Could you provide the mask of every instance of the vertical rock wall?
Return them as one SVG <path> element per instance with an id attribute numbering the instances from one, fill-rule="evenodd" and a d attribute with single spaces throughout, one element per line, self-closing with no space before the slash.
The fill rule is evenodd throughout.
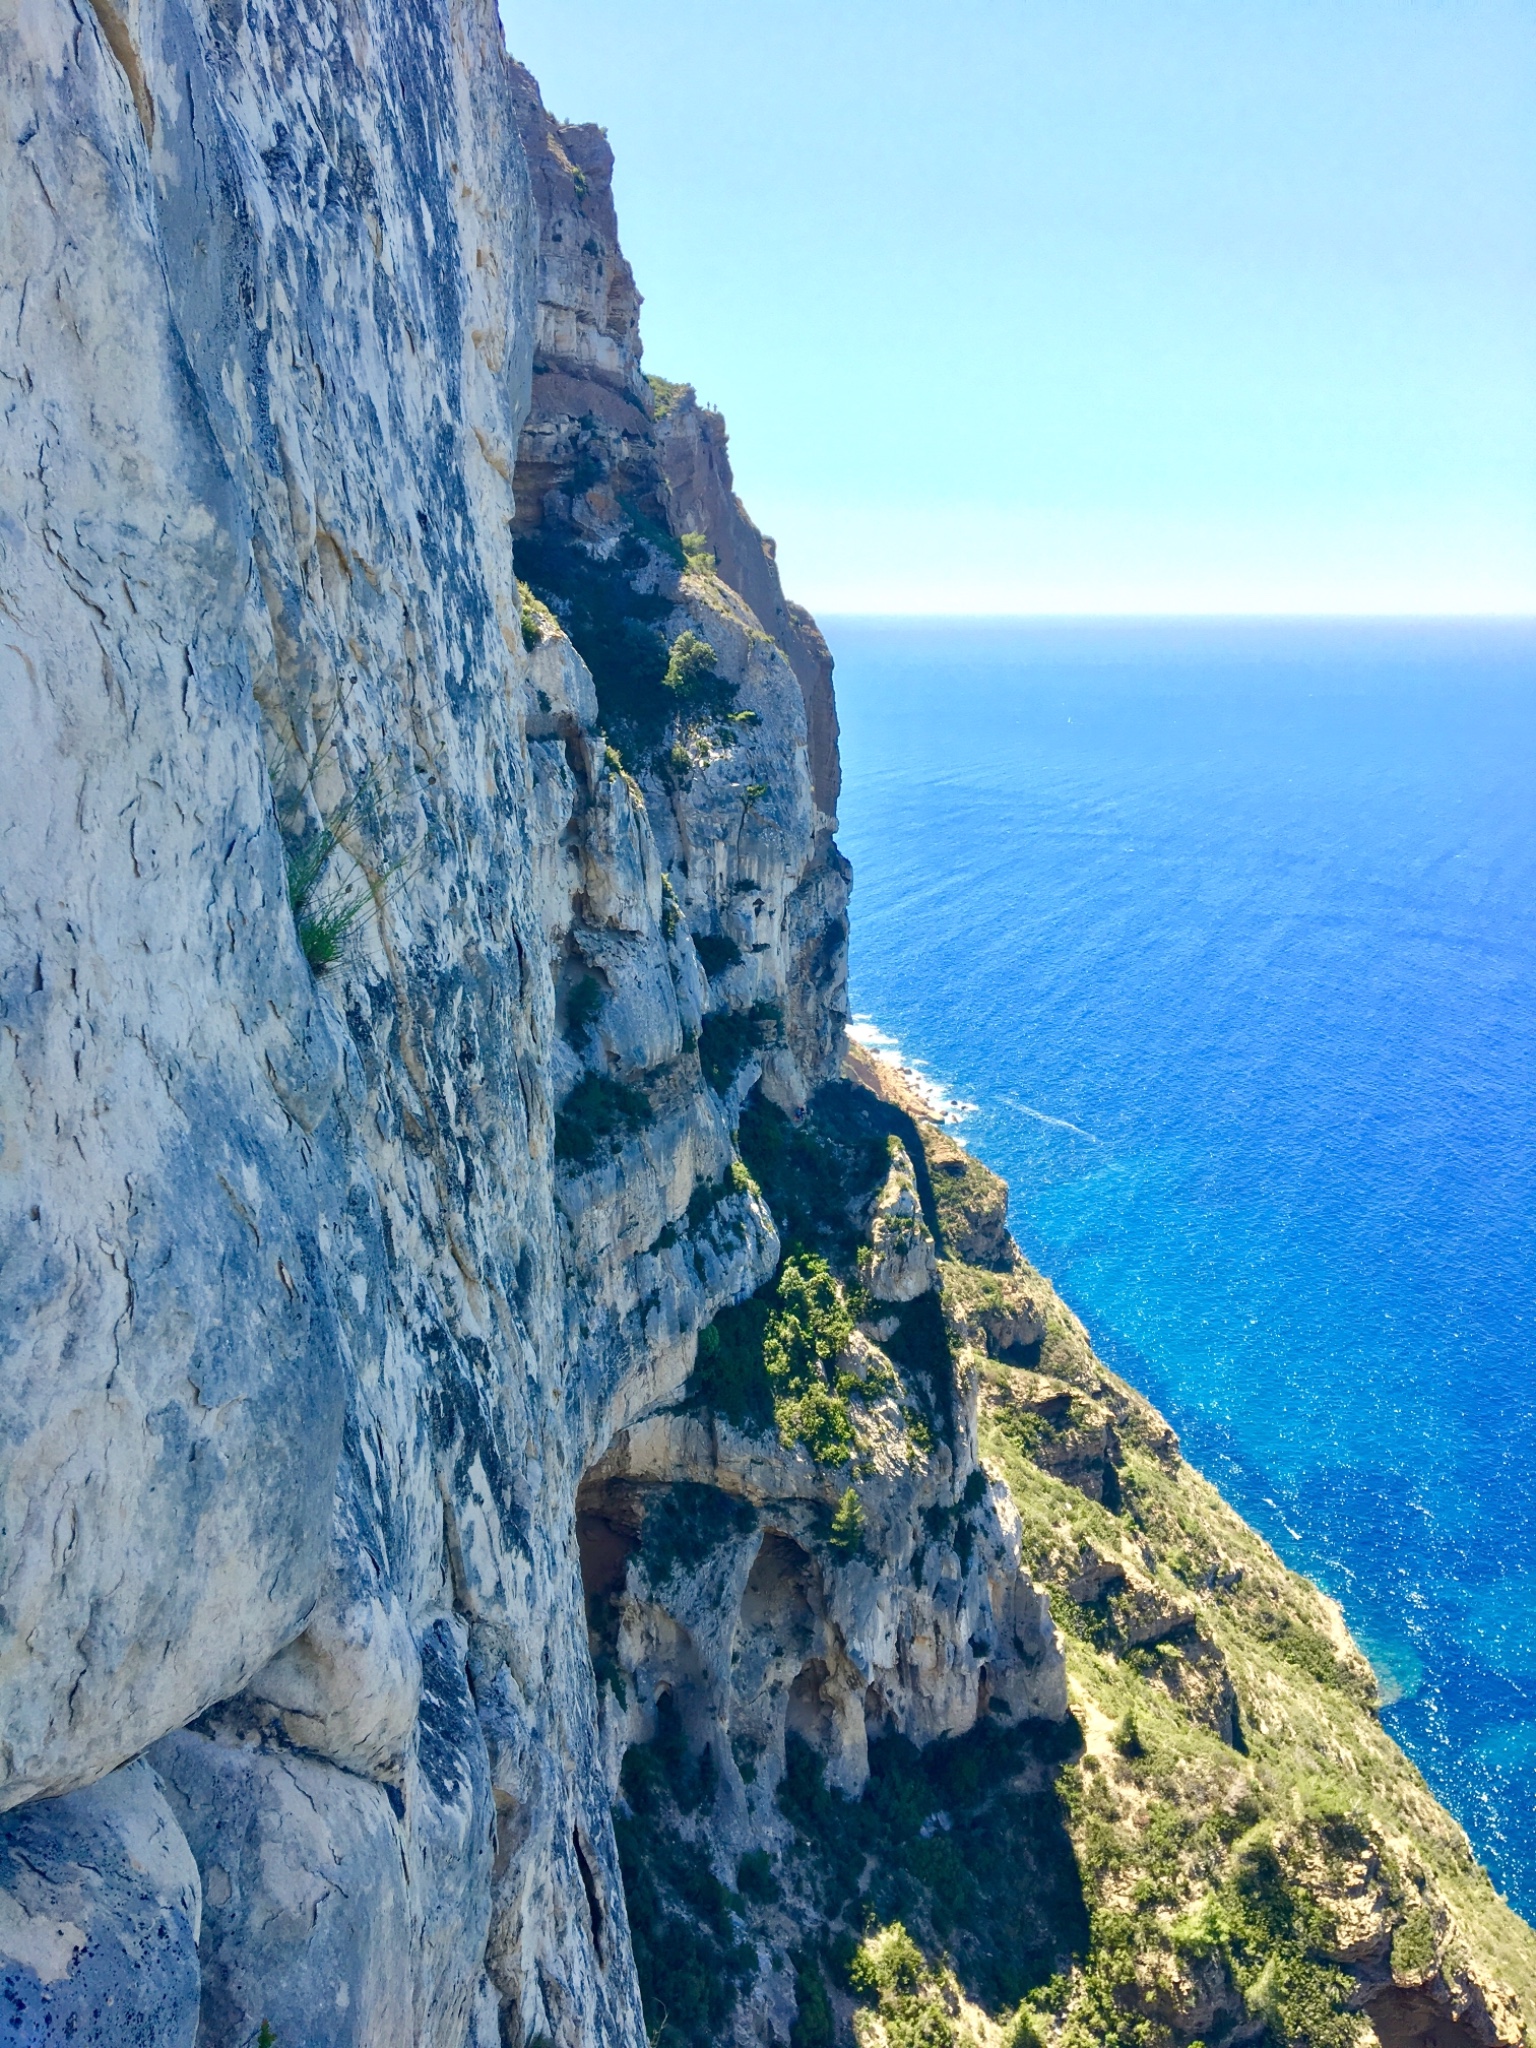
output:
<path id="1" fill-rule="evenodd" d="M 0 680 L 8 715 L 0 815 L 0 1302 L 0 1987 L 22 2039 L 287 2044 L 635 2043 L 644 2036 L 610 1812 L 624 1743 L 647 1735 L 657 1688 L 633 1690 L 629 1723 L 599 1706 L 577 1536 L 578 1488 L 703 1486 L 739 1513 L 715 1619 L 649 1604 L 673 1651 L 692 1629 L 717 1747 L 732 1711 L 783 1745 L 760 1643 L 761 1692 L 728 1704 L 730 1658 L 800 1585 L 821 1692 L 801 1717 L 853 1785 L 869 1714 L 921 1732 L 967 1724 L 989 1683 L 1060 1712 L 1059 1664 L 999 1502 L 957 1596 L 916 1609 L 904 1532 L 975 1469 L 964 1417 L 931 1467 L 894 1466 L 881 1501 L 890 1540 L 838 1575 L 825 1518 L 840 1483 L 774 1436 L 706 1442 L 676 1411 L 704 1326 L 775 1273 L 780 1233 L 734 1142 L 748 1095 L 799 1119 L 841 1055 L 847 872 L 830 839 L 838 784 L 829 660 L 734 496 L 719 421 L 640 374 L 635 285 L 617 248 L 602 137 L 548 121 L 487 0 L 29 0 L 0 14 Z M 775 1575 L 771 1537 L 808 1561 Z M 719 1853 L 753 1838 L 741 1807 Z M 647 1662 L 634 1607 L 629 1670 Z"/>

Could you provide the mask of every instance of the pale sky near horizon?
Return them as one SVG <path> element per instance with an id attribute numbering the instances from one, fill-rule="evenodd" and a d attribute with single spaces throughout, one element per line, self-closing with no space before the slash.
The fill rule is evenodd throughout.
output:
<path id="1" fill-rule="evenodd" d="M 606 126 L 614 147 L 621 236 L 642 288 L 647 369 L 692 383 L 727 415 L 739 492 L 778 548 L 789 592 L 826 613 L 1536 612 L 1536 0 L 948 0 L 667 0 L 500 0 L 511 49 L 536 72 L 553 113 Z"/>

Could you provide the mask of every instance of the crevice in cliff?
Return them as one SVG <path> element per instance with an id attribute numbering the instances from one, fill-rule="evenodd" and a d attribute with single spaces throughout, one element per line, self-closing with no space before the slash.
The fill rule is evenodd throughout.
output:
<path id="1" fill-rule="evenodd" d="M 604 1945 L 604 1916 L 598 1893 L 591 1860 L 583 1843 L 579 1824 L 572 1829 L 572 1844 L 582 1883 L 587 1906 L 588 1922 L 594 1951 L 601 1965 L 606 1961 Z"/>
<path id="2" fill-rule="evenodd" d="M 91 5 L 110 49 L 127 81 L 146 145 L 152 145 L 155 131 L 155 110 L 141 58 L 130 31 L 127 20 L 111 0 L 91 0 Z"/>

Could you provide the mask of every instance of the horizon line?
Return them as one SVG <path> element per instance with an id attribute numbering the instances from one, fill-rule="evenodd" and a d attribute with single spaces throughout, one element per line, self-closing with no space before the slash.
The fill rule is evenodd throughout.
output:
<path id="1" fill-rule="evenodd" d="M 879 621 L 989 624 L 1236 624 L 1337 624 L 1422 625 L 1491 624 L 1536 627 L 1536 607 L 1529 611 L 1447 611 L 1419 612 L 1319 611 L 1044 611 L 1038 610 L 926 611 L 855 609 L 832 605 L 815 607 L 815 617 Z"/>

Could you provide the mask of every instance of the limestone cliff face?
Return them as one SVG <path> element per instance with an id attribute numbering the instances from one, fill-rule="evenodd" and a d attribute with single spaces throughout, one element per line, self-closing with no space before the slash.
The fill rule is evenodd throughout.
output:
<path id="1" fill-rule="evenodd" d="M 1 874 L 5 1361 L 0 1383 L 0 1982 L 14 2039 L 282 2044 L 641 2043 L 645 2032 L 612 1819 L 624 1753 L 686 1725 L 688 1756 L 719 1790 L 717 1861 L 776 1837 L 787 1729 L 846 1793 L 862 1786 L 871 1731 L 960 1735 L 990 1703 L 1024 1718 L 1065 1712 L 1061 1649 L 1019 1562 L 1018 1519 L 976 1464 L 976 1390 L 935 1373 L 908 1325 L 935 1308 L 932 1261 L 907 1255 L 894 1303 L 858 1289 L 854 1245 L 889 1174 L 885 1134 L 866 1144 L 824 1272 L 782 1263 L 785 1221 L 737 1150 L 744 1112 L 776 1157 L 839 1070 L 848 874 L 830 838 L 838 783 L 829 660 L 734 495 L 719 421 L 640 375 L 636 289 L 617 247 L 602 137 L 549 121 L 486 0 L 31 0 L 1 16 L 0 661 L 8 709 Z M 805 1280 L 838 1347 L 734 1425 L 698 1394 L 698 1339 L 782 1272 Z M 794 1973 L 767 1948 L 732 1967 L 761 1982 L 762 2038 L 787 2033 Z"/>
<path id="2" fill-rule="evenodd" d="M 647 515 L 679 537 L 696 536 L 706 544 L 715 578 L 742 601 L 788 662 L 801 688 L 814 800 L 823 831 L 834 824 L 840 777 L 830 655 L 812 617 L 782 594 L 773 543 L 758 532 L 735 493 L 723 418 L 697 404 L 692 388 L 642 374 L 638 293 L 618 242 L 611 188 L 612 156 L 601 129 L 561 123 L 547 115 L 532 77 L 514 65 L 516 105 L 537 203 L 539 304 L 531 407 L 519 454 L 517 531 L 576 535 L 608 552 Z"/>
<path id="3" fill-rule="evenodd" d="M 1337 1618 L 1183 1467 L 1171 1431 L 1111 1375 L 1007 1234 L 1006 1192 L 878 1071 L 844 1064 L 848 871 L 833 842 L 839 777 L 829 655 L 736 496 L 720 418 L 641 369 L 638 292 L 618 245 L 605 138 L 551 119 L 482 0 L 30 0 L 0 11 L 0 671 L 8 714 L 0 812 L 0 2008 L 8 2040 L 176 2048 L 619 2048 L 982 2042 L 1081 2048 L 1267 2039 L 1303 2048 L 1422 2042 L 1515 2048 L 1529 1943 L 1371 1714 L 1369 1677 Z"/>

